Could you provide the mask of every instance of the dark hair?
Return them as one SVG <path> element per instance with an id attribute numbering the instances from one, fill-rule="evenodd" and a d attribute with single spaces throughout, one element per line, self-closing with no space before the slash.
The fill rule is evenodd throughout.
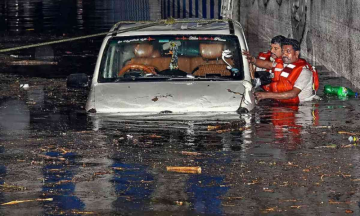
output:
<path id="1" fill-rule="evenodd" d="M 280 44 L 281 45 L 284 40 L 287 38 L 281 35 L 279 35 L 274 37 L 271 39 L 271 44 Z"/>
<path id="2" fill-rule="evenodd" d="M 296 39 L 292 39 L 288 38 L 286 39 L 282 42 L 281 46 L 287 45 L 291 45 L 293 47 L 294 51 L 300 51 L 300 44 Z"/>

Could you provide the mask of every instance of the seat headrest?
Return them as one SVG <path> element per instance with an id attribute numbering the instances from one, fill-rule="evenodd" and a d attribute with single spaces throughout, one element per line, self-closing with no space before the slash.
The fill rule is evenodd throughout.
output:
<path id="1" fill-rule="evenodd" d="M 153 46 L 149 44 L 138 44 L 135 46 L 134 53 L 136 57 L 150 57 L 152 55 L 153 51 Z"/>
<path id="2" fill-rule="evenodd" d="M 158 50 L 153 50 L 152 54 L 151 55 L 152 58 L 156 58 L 161 57 L 160 51 Z"/>
<path id="3" fill-rule="evenodd" d="M 221 58 L 223 49 L 223 44 L 218 44 L 220 43 L 215 44 L 216 43 L 212 44 L 200 44 L 200 48 L 199 46 L 200 51 L 200 55 L 205 59 L 214 59 Z"/>

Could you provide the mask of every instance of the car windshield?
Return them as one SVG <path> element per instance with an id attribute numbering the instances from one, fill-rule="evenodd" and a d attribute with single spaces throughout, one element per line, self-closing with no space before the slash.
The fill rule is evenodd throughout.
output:
<path id="1" fill-rule="evenodd" d="M 241 55 L 241 49 L 237 37 L 233 35 L 161 35 L 157 36 L 115 37 L 109 40 L 104 52 L 101 62 L 98 82 L 125 81 L 137 81 L 153 79 L 157 80 L 182 79 L 196 79 L 200 80 L 209 79 L 233 80 L 235 79 L 240 80 L 244 78 L 243 69 L 243 65 Z"/>

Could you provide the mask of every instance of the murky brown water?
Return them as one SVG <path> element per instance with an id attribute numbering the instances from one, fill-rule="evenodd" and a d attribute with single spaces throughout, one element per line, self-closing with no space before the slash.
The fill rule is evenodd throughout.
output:
<path id="1" fill-rule="evenodd" d="M 88 70 L 88 75 L 92 73 L 98 47 L 95 42 L 85 42 L 93 46 L 80 43 L 70 43 L 65 46 L 53 46 L 54 60 L 58 62 L 58 66 L 6 66 L 1 63 L 0 89 L 0 204 L 17 200 L 26 202 L 0 206 L 0 214 L 5 215 L 123 215 L 257 215 L 261 214 L 282 215 L 343 215 L 348 213 L 359 214 L 359 190 L 360 168 L 358 162 L 358 145 L 349 145 L 348 135 L 340 132 L 359 133 L 359 107 L 358 98 L 343 100 L 333 97 L 309 103 L 299 107 L 279 107 L 267 102 L 260 103 L 252 113 L 244 115 L 218 116 L 183 116 L 174 118 L 162 115 L 155 118 L 148 116 L 131 120 L 112 116 L 87 115 L 84 111 L 87 90 L 67 90 L 64 77 L 68 74 Z M 319 66 L 321 83 L 319 95 L 323 96 L 322 89 L 325 84 L 341 85 L 353 88 L 350 82 Z M 188 174 L 166 171 L 168 166 L 182 166 L 201 167 L 201 174 Z M 266 48 L 266 43 L 249 34 L 249 45 L 253 53 Z M 18 88 L 21 84 L 30 84 L 28 90 Z M 24 55 L 37 52 L 33 50 L 16 53 Z"/>
<path id="2" fill-rule="evenodd" d="M 157 118 L 144 117 L 132 120 L 108 116 L 89 116 L 83 111 L 87 90 L 70 91 L 66 89 L 64 78 L 50 79 L 10 74 L 14 69 L 5 67 L 6 73 L 1 74 L 0 113 L 1 170 L 0 177 L 2 184 L 0 202 L 4 203 L 16 200 L 32 200 L 30 202 L 0 207 L 2 214 L 22 215 L 30 213 L 34 215 L 85 214 L 112 215 L 120 212 L 126 214 L 146 214 L 207 215 L 236 214 L 257 215 L 261 213 L 282 214 L 345 214 L 348 210 L 358 214 L 358 167 L 357 146 L 348 146 L 348 134 L 339 134 L 338 131 L 357 132 L 359 113 L 358 99 L 340 100 L 336 98 L 325 98 L 321 101 L 312 102 L 298 108 L 273 106 L 269 103 L 261 103 L 254 112 L 246 115 L 220 116 L 209 118 L 202 116 L 196 118 L 183 116 L 178 120 L 161 116 Z M 346 80 L 320 68 L 321 88 L 325 83 L 350 86 Z M 183 174 L 166 171 L 167 166 L 193 166 L 202 168 L 201 174 Z M 19 88 L 20 83 L 28 83 L 31 87 L 26 91 Z M 26 71 L 29 66 L 21 66 Z"/>

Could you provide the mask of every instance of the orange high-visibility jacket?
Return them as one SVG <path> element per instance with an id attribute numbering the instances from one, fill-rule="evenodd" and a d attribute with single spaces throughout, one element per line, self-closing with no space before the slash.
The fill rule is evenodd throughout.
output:
<path id="1" fill-rule="evenodd" d="M 275 62 L 276 63 L 275 67 L 272 68 L 271 71 L 274 75 L 273 79 L 272 77 L 272 82 L 276 82 L 279 81 L 281 72 L 283 71 L 283 61 L 281 57 L 277 58 L 276 57 Z M 271 91 L 271 82 L 270 84 L 269 84 L 261 87 L 266 91 Z"/>
<path id="2" fill-rule="evenodd" d="M 270 61 L 271 55 L 271 51 L 270 50 L 266 52 L 260 52 L 258 56 L 258 59 L 269 61 Z"/>
<path id="3" fill-rule="evenodd" d="M 307 66 L 306 67 L 313 72 L 313 89 L 315 92 L 318 90 L 319 84 L 318 74 L 316 70 L 308 63 L 303 59 L 298 59 L 298 61 L 294 63 L 286 65 L 287 66 L 283 68 L 278 77 L 273 77 L 279 81 L 272 82 L 270 85 L 269 91 L 274 92 L 283 92 L 292 90 L 297 79 L 302 71 L 303 67 Z M 298 96 L 293 98 L 280 100 L 279 101 L 283 103 L 298 104 L 299 100 Z M 279 64 L 279 69 L 281 63 L 277 63 Z M 277 69 L 276 66 L 274 70 Z"/>
<path id="4" fill-rule="evenodd" d="M 271 61 L 271 54 L 272 54 L 270 50 L 266 52 L 260 52 L 258 55 L 258 59 L 266 61 Z M 266 85 L 262 86 L 262 87 L 265 91 L 269 91 L 270 87 L 270 84 Z M 270 73 L 272 73 L 272 70 L 268 69 L 264 70 Z"/>

